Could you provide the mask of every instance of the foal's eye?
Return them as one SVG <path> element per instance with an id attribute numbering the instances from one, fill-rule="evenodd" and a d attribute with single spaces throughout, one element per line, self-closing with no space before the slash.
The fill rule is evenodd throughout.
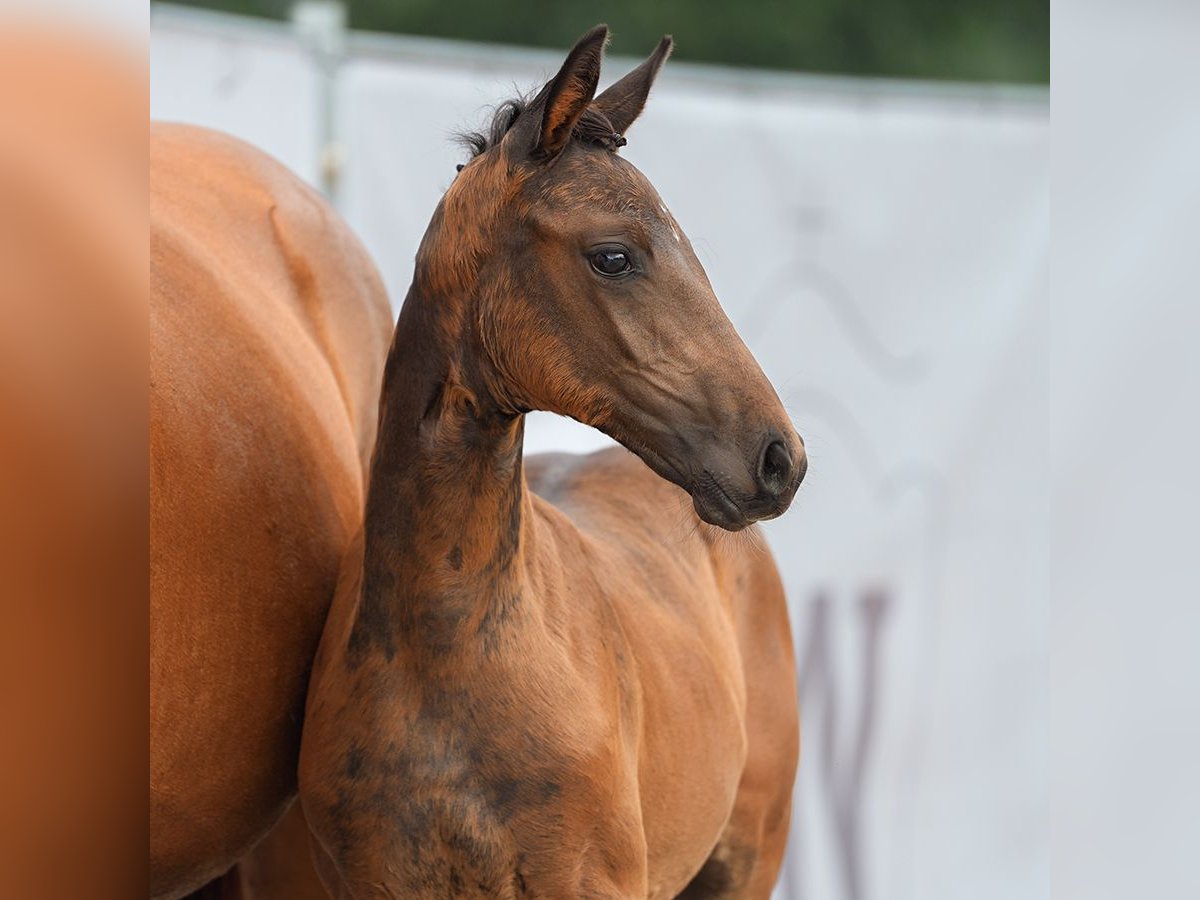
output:
<path id="1" fill-rule="evenodd" d="M 589 259 L 592 268 L 600 275 L 611 278 L 620 276 L 632 271 L 633 266 L 628 252 L 621 248 L 604 248 L 591 253 Z"/>

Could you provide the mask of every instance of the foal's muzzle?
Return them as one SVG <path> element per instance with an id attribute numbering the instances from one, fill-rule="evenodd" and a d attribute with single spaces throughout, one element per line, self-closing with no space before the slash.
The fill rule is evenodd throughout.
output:
<path id="1" fill-rule="evenodd" d="M 753 488 L 741 490 L 728 478 L 710 469 L 703 470 L 690 489 L 697 514 L 707 523 L 732 531 L 738 531 L 758 521 L 777 517 L 787 510 L 807 470 L 807 459 L 803 441 L 795 434 L 791 440 L 775 432 L 768 432 L 750 466 Z"/>

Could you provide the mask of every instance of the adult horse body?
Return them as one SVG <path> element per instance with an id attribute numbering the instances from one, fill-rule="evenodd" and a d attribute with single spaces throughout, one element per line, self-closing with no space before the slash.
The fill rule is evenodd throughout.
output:
<path id="1" fill-rule="evenodd" d="M 150 808 L 151 896 L 178 897 L 223 873 L 282 815 L 295 791 L 295 768 L 308 672 L 334 589 L 342 556 L 361 518 L 364 470 L 375 431 L 378 387 L 391 319 L 385 291 L 367 254 L 346 226 L 317 194 L 266 155 L 221 134 L 180 126 L 151 127 L 151 372 L 150 391 L 151 531 L 151 741 Z"/>
<path id="2" fill-rule="evenodd" d="M 300 796 L 315 838 L 320 875 L 336 898 L 483 896 L 597 897 L 768 896 L 785 844 L 798 745 L 795 675 L 785 601 L 774 563 L 756 539 L 723 535 L 785 511 L 806 469 L 804 450 L 776 395 L 721 310 L 690 245 L 646 178 L 616 154 L 671 46 L 667 38 L 641 67 L 595 97 L 606 30 L 599 26 L 579 41 L 556 76 L 532 102 L 507 104 L 439 205 L 423 242 L 387 364 L 358 565 L 346 567 L 313 669 L 300 763 Z M 600 428 L 640 456 L 617 449 L 586 457 L 522 458 L 523 414 L 532 409 L 554 410 Z"/>

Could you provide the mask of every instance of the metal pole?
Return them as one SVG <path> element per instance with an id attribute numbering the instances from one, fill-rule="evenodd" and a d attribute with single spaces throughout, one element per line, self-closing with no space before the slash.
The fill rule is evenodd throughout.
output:
<path id="1" fill-rule="evenodd" d="M 336 92 L 338 71 L 346 53 L 346 5 L 338 0 L 301 0 L 292 6 L 291 17 L 299 42 L 312 55 L 317 77 L 318 187 L 336 207 L 338 199 L 337 190 L 345 156 L 337 137 Z"/>

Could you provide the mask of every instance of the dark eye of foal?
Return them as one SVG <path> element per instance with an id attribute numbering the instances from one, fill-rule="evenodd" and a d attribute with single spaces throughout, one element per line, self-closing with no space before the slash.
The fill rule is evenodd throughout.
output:
<path id="1" fill-rule="evenodd" d="M 613 278 L 629 273 L 633 268 L 629 253 L 623 248 L 617 247 L 601 248 L 592 252 L 589 257 L 590 264 L 594 271 L 603 276 Z"/>

